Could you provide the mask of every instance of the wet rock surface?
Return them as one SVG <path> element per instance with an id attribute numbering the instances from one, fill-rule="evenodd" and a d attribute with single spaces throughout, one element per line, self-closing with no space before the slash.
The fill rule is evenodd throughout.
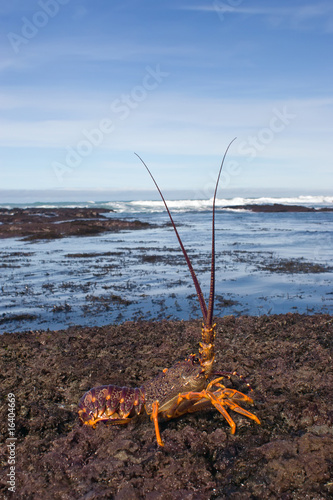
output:
<path id="1" fill-rule="evenodd" d="M 160 428 L 165 445 L 163 449 L 157 447 L 153 426 L 148 416 L 143 415 L 123 426 L 110 426 L 100 423 L 96 428 L 80 427 L 76 412 L 78 400 L 92 386 L 107 384 L 137 386 L 180 359 L 197 350 L 200 332 L 200 321 L 127 322 L 119 326 L 89 327 L 74 327 L 59 331 L 37 331 L 1 335 L 0 340 L 1 362 L 1 464 L 3 472 L 0 485 L 1 498 L 15 498 L 8 490 L 6 475 L 8 471 L 8 393 L 15 394 L 15 465 L 16 499 L 102 499 L 131 500 L 144 498 L 149 500 L 254 499 L 332 499 L 333 428 L 332 391 L 333 387 L 332 358 L 333 317 L 328 315 L 308 315 L 288 314 L 284 315 L 236 318 L 229 316 L 217 320 L 216 357 L 216 370 L 236 371 L 244 376 L 253 388 L 254 406 L 246 407 L 260 418 L 261 426 L 243 416 L 230 412 L 237 425 L 236 435 L 231 435 L 229 425 L 216 410 L 209 410 L 160 423 Z M 226 382 L 245 392 L 247 387 L 239 377 Z"/>
<path id="2" fill-rule="evenodd" d="M 0 208 L 0 238 L 21 237 L 26 241 L 63 238 L 69 236 L 91 236 L 103 233 L 108 231 L 117 232 L 123 230 L 143 229 L 152 225 L 139 221 L 115 219 L 104 216 L 114 211 L 100 208 L 93 209 L 83 208 L 33 208 L 19 209 L 21 208 L 8 209 Z"/>

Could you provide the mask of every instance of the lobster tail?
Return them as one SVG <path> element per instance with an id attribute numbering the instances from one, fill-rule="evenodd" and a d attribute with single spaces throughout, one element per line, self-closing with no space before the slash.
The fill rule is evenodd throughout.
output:
<path id="1" fill-rule="evenodd" d="M 121 387 L 110 385 L 105 385 L 92 388 L 84 394 L 79 403 L 78 412 L 81 423 L 86 425 L 95 426 L 98 421 L 108 421 L 112 424 L 126 423 L 134 416 L 140 414 L 145 403 L 144 396 L 139 388 Z"/>

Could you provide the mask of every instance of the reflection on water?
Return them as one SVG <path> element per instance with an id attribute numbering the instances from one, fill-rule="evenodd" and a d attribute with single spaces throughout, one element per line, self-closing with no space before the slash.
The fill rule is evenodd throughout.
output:
<path id="1" fill-rule="evenodd" d="M 173 318 L 178 319 L 201 318 L 193 284 L 174 234 L 165 213 L 151 213 L 140 213 L 140 219 L 158 224 L 158 228 L 80 238 L 74 237 L 51 241 L 24 242 L 16 239 L 0 240 L 1 280 L 0 332 L 35 329 L 61 329 L 73 324 L 96 325 L 122 322 L 128 320 Z M 332 271 L 333 259 L 333 213 L 259 213 L 218 211 L 216 225 L 216 316 L 245 314 L 256 315 L 292 312 L 309 313 L 322 312 L 333 313 Z M 205 295 L 208 296 L 210 262 L 211 213 L 206 211 L 176 212 L 175 217 L 184 244 L 188 251 Z"/>

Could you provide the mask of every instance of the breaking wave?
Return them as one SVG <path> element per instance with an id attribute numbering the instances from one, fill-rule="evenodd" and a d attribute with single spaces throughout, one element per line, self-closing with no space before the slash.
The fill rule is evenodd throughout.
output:
<path id="1" fill-rule="evenodd" d="M 22 208 L 32 207 L 41 208 L 49 208 L 53 209 L 62 207 L 71 208 L 108 208 L 113 210 L 117 213 L 127 213 L 131 214 L 138 213 L 150 213 L 163 212 L 166 208 L 161 200 L 156 201 L 152 200 L 140 200 L 136 201 L 109 201 L 99 202 L 95 201 L 77 202 L 68 202 L 50 203 L 40 202 L 29 204 L 0 204 L 0 207 L 9 209 L 19 206 Z M 317 196 L 301 195 L 293 197 L 268 197 L 246 198 L 242 197 L 226 198 L 220 198 L 216 200 L 216 208 L 221 209 L 227 207 L 231 211 L 233 206 L 239 206 L 251 204 L 263 205 L 268 204 L 298 205 L 317 208 L 324 207 L 333 207 L 333 196 Z M 212 197 L 211 199 L 199 200 L 184 199 L 180 200 L 167 200 L 168 205 L 173 212 L 191 212 L 210 211 L 212 206 Z"/>
<path id="2" fill-rule="evenodd" d="M 300 205 L 317 208 L 327 206 L 333 206 L 333 196 L 299 196 L 297 197 L 279 197 L 275 198 L 271 197 L 247 198 L 237 197 L 229 199 L 225 198 L 220 198 L 216 200 L 216 208 L 221 209 L 226 207 L 230 210 L 234 206 L 239 206 L 251 204 L 257 204 L 261 205 L 270 204 Z M 127 212 L 131 213 L 136 212 L 143 212 L 147 213 L 160 212 L 166 210 L 162 201 L 143 200 L 138 201 L 122 202 L 109 202 L 103 205 L 113 209 L 118 213 Z M 169 208 L 174 212 L 197 211 L 204 211 L 211 210 L 213 199 L 205 200 L 167 200 Z"/>

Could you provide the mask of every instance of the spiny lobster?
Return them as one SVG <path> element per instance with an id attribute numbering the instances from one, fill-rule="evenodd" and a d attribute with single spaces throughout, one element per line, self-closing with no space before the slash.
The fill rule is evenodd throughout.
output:
<path id="1" fill-rule="evenodd" d="M 135 153 L 147 170 L 153 181 L 161 197 L 172 224 L 193 280 L 199 301 L 203 318 L 202 331 L 202 340 L 199 345 L 199 356 L 192 354 L 185 360 L 175 363 L 170 369 L 165 369 L 154 378 L 146 382 L 139 388 L 120 387 L 112 385 L 104 385 L 90 389 L 79 401 L 78 413 L 81 423 L 95 427 L 98 421 L 108 421 L 114 425 L 127 423 L 135 416 L 141 414 L 144 409 L 153 421 L 158 445 L 164 446 L 159 432 L 158 416 L 168 419 L 177 417 L 186 413 L 198 411 L 213 406 L 224 416 L 231 428 L 231 434 L 235 433 L 236 426 L 226 409 L 230 409 L 245 416 L 260 424 L 259 419 L 253 414 L 238 405 L 243 402 L 254 403 L 250 397 L 234 389 L 225 387 L 220 381 L 237 373 L 213 372 L 215 330 L 216 326 L 213 322 L 213 316 L 215 281 L 215 209 L 217 190 L 224 161 L 233 139 L 228 146 L 224 154 L 220 167 L 214 193 L 212 213 L 212 247 L 210 288 L 208 308 L 194 270 L 182 242 L 175 224 L 164 197 L 151 172 L 140 156 Z"/>

